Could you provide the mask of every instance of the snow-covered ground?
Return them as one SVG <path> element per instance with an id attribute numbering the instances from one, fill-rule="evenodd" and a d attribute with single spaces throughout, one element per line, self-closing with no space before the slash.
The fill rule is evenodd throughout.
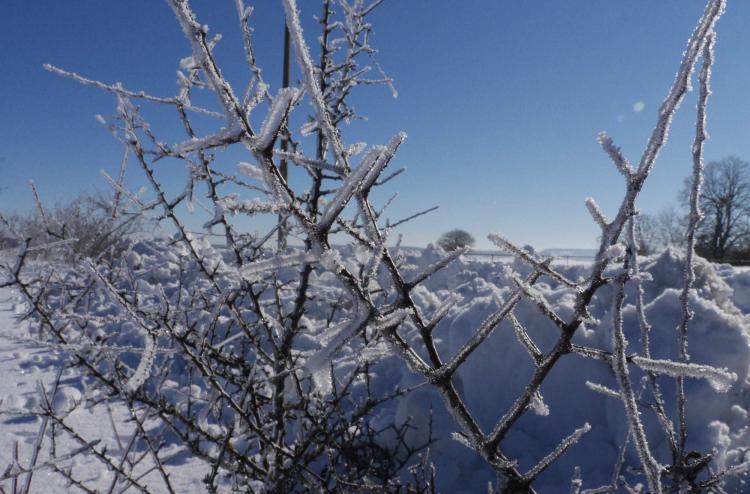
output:
<path id="1" fill-rule="evenodd" d="M 28 469 L 43 419 L 28 413 L 39 410 L 40 386 L 51 394 L 59 370 L 50 363 L 66 364 L 49 347 L 36 343 L 24 324 L 17 320 L 19 297 L 9 289 L 0 289 L 0 400 L 0 478 L 15 468 Z M 124 406 L 110 405 L 111 416 L 105 405 L 87 409 L 81 405 L 82 399 L 81 388 L 74 369 L 66 369 L 60 375 L 60 385 L 51 401 L 55 410 L 71 410 L 65 422 L 77 431 L 85 442 L 100 441 L 95 447 L 101 451 L 105 446 L 110 455 L 125 450 L 133 427 L 129 419 L 129 410 Z M 80 448 L 82 444 L 63 432 L 58 432 L 55 448 L 57 457 L 64 457 L 54 463 L 60 470 L 69 470 L 73 477 L 102 492 L 138 492 L 128 481 L 118 481 L 110 491 L 116 475 L 93 455 L 78 455 L 69 460 L 64 456 Z M 41 468 L 33 472 L 29 492 L 43 494 L 82 492 L 76 488 L 49 464 L 52 443 L 48 435 L 41 445 L 36 465 Z M 201 479 L 208 472 L 204 464 L 180 454 L 166 466 L 174 492 L 202 492 Z M 135 469 L 134 478 L 145 474 L 138 482 L 150 492 L 168 492 L 150 460 L 147 456 Z M 143 445 L 135 445 L 131 450 L 130 459 L 143 455 Z M 12 480 L 0 481 L 0 490 L 12 493 Z M 18 448 L 18 466 L 13 467 L 16 444 Z M 18 486 L 25 485 L 27 474 L 19 477 Z M 47 424 L 48 433 L 53 425 Z"/>
<path id="2" fill-rule="evenodd" d="M 750 356 L 750 270 L 698 261 L 697 278 L 691 304 L 696 316 L 690 323 L 691 361 L 728 369 L 739 377 L 729 392 L 717 393 L 708 381 L 696 380 L 687 381 L 689 437 L 688 448 L 715 452 L 714 468 L 742 463 L 750 446 L 748 369 Z M 580 465 L 585 489 L 608 483 L 627 429 L 622 402 L 591 391 L 586 381 L 617 388 L 610 366 L 574 355 L 566 355 L 542 386 L 545 407 L 523 417 L 503 442 L 503 449 L 519 460 L 522 471 L 528 469 L 569 434 L 587 422 L 593 427 L 565 456 L 542 475 L 536 485 L 540 492 L 566 492 L 575 467 Z M 31 340 L 18 340 L 27 334 L 24 325 L 17 322 L 16 297 L 9 289 L 0 291 L 0 411 L 0 466 L 11 465 L 14 446 L 18 442 L 21 467 L 27 467 L 42 420 L 12 413 L 38 409 L 38 384 L 51 391 L 57 372 L 50 364 L 53 351 Z M 429 315 L 454 293 L 463 297 L 434 331 L 443 355 L 452 355 L 513 290 L 504 264 L 469 259 L 456 261 L 412 292 L 416 303 Z M 491 428 L 525 386 L 533 369 L 528 354 L 517 341 L 512 327 L 505 321 L 458 372 L 458 388 L 478 422 L 485 430 Z M 415 436 L 424 435 L 430 415 L 438 441 L 432 445 L 430 458 L 436 463 L 440 492 L 482 492 L 495 477 L 480 457 L 450 437 L 456 426 L 437 393 L 423 385 L 402 399 L 383 407 L 375 419 L 385 425 L 410 421 Z M 647 313 L 653 328 L 651 339 L 654 358 L 674 358 L 676 351 L 675 329 L 681 316 L 679 299 L 683 261 L 679 253 L 669 251 L 643 261 L 643 267 L 654 279 L 644 284 Z M 126 406 L 114 406 L 111 419 L 104 405 L 91 410 L 75 405 L 81 391 L 73 370 L 63 372 L 56 406 L 73 409 L 67 419 L 87 441 L 101 440 L 110 452 L 122 450 L 132 426 Z M 591 303 L 591 312 L 602 324 L 579 331 L 574 343 L 611 350 L 611 288 L 604 287 Z M 202 491 L 201 479 L 207 471 L 199 461 L 179 453 L 167 466 L 175 492 Z M 556 341 L 557 329 L 530 302 L 521 302 L 515 312 L 543 352 Z M 373 368 L 373 380 L 380 389 L 419 384 L 420 380 L 395 357 L 386 357 Z M 60 461 L 59 468 L 71 468 L 75 478 L 94 480 L 97 488 L 106 492 L 115 475 L 91 456 Z M 567 289 L 545 279 L 535 286 L 561 317 L 570 317 L 575 296 Z M 62 476 L 45 467 L 34 474 L 31 492 L 68 492 L 71 488 Z M 642 414 L 656 458 L 665 464 L 669 459 L 669 449 L 652 414 Z M 638 329 L 631 286 L 624 313 L 624 323 L 631 350 L 639 352 Z M 404 252 L 407 269 L 419 270 L 444 254 L 430 248 Z M 152 493 L 166 490 L 157 471 L 151 471 L 141 480 Z M 557 264 L 558 268 L 571 280 L 584 276 L 589 266 Z M 661 382 L 668 409 L 674 410 L 674 380 L 665 378 Z M 627 452 L 623 472 L 637 472 L 640 463 L 631 447 Z M 57 445 L 58 455 L 81 446 L 63 435 Z M 143 255 L 139 263 L 165 270 L 157 255 Z M 37 465 L 49 459 L 50 440 L 45 439 Z M 148 458 L 136 468 L 136 477 L 152 468 Z M 744 492 L 744 485 L 731 480 L 729 492 Z M 522 275 L 529 270 L 521 263 L 510 264 Z M 128 483 L 120 482 L 114 492 L 128 488 Z M 635 384 L 641 375 L 633 370 Z"/>
<path id="3" fill-rule="evenodd" d="M 690 323 L 690 361 L 730 369 L 739 379 L 727 393 L 716 393 L 706 380 L 687 380 L 689 438 L 687 447 L 702 451 L 716 450 L 715 468 L 748 460 L 744 453 L 750 445 L 747 412 L 750 408 L 750 387 L 747 382 L 750 352 L 750 272 L 727 265 L 716 265 L 699 258 L 696 267 L 697 278 L 691 304 L 695 317 Z M 527 414 L 503 442 L 510 455 L 518 458 L 524 471 L 555 447 L 560 440 L 587 422 L 593 427 L 569 452 L 538 479 L 539 492 L 563 492 L 568 486 L 576 465 L 581 467 L 585 489 L 607 484 L 627 430 L 622 402 L 589 390 L 586 380 L 618 389 L 610 365 L 570 354 L 561 361 L 541 388 L 549 415 Z M 429 314 L 452 292 L 461 295 L 464 301 L 453 309 L 434 333 L 442 337 L 443 353 L 452 354 L 512 290 L 502 266 L 460 259 L 427 281 L 419 304 Z M 533 370 L 529 357 L 517 340 L 511 325 L 505 321 L 459 372 L 467 403 L 484 429 L 490 429 L 527 383 Z M 642 268 L 654 278 L 644 284 L 647 315 L 652 326 L 651 347 L 655 358 L 677 358 L 676 331 L 682 313 L 679 301 L 684 259 L 680 252 L 669 251 L 642 261 Z M 422 388 L 401 403 L 395 414 L 424 416 L 431 406 L 441 439 L 432 449 L 446 492 L 477 492 L 493 477 L 476 455 L 468 454 L 463 446 L 448 439 L 445 430 L 455 430 L 437 395 Z M 591 304 L 592 314 L 601 324 L 579 331 L 573 343 L 611 350 L 612 290 L 608 287 L 598 292 Z M 543 351 L 549 350 L 556 340 L 557 328 L 531 303 L 523 300 L 515 312 Z M 535 286 L 563 319 L 572 315 L 574 295 L 568 290 L 546 280 Z M 623 316 L 630 351 L 639 352 L 639 328 L 634 307 L 634 287 L 630 287 Z M 661 439 L 651 444 L 662 464 L 669 461 L 669 450 L 652 414 L 642 414 L 651 439 Z M 588 266 L 557 264 L 558 269 L 572 281 L 586 274 Z M 669 411 L 674 410 L 674 379 L 660 379 Z M 630 447 L 626 456 L 626 468 L 639 469 L 637 454 Z M 517 262 L 513 268 L 525 274 L 530 269 Z M 437 255 L 426 250 L 422 263 Z M 632 368 L 635 383 L 642 375 Z M 403 384 L 412 377 L 405 374 Z"/>

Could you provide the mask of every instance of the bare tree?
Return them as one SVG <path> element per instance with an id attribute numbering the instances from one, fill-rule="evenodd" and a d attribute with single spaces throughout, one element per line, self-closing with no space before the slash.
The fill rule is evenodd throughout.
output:
<path id="1" fill-rule="evenodd" d="M 685 233 L 687 228 L 685 216 L 679 212 L 675 206 L 671 205 L 659 210 L 655 215 L 641 214 L 638 218 L 638 226 L 640 242 L 640 250 L 642 254 L 650 254 L 669 247 L 675 247 L 684 248 L 685 244 Z"/>
<path id="2" fill-rule="evenodd" d="M 713 260 L 727 259 L 732 253 L 742 249 L 750 238 L 750 163 L 735 156 L 730 156 L 721 160 L 709 162 L 705 168 L 705 178 L 700 197 L 700 204 L 703 215 L 699 229 L 697 246 L 699 253 Z"/>

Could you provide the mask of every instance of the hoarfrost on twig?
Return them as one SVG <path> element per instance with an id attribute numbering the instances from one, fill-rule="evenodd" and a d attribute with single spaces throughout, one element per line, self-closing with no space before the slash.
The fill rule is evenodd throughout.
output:
<path id="1" fill-rule="evenodd" d="M 646 371 L 673 377 L 685 377 L 698 378 L 707 380 L 714 390 L 720 392 L 727 392 L 738 378 L 736 374 L 725 369 L 721 369 L 706 365 L 679 362 L 668 360 L 651 359 L 635 356 L 631 359 L 635 365 Z"/>
<path id="2" fill-rule="evenodd" d="M 577 429 L 571 434 L 560 442 L 555 449 L 541 460 L 530 470 L 524 475 L 525 479 L 531 480 L 535 478 L 540 474 L 556 460 L 561 456 L 572 446 L 577 443 L 581 436 L 591 430 L 591 425 L 586 422 L 583 426 Z"/>

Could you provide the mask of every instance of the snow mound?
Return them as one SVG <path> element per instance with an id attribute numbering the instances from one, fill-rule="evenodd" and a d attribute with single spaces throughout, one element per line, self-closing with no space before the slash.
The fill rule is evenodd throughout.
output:
<path id="1" fill-rule="evenodd" d="M 750 272 L 697 259 L 695 284 L 689 300 L 695 314 L 689 325 L 691 363 L 715 366 L 739 376 L 727 393 L 717 393 L 705 379 L 687 379 L 689 448 L 702 451 L 716 450 L 716 467 L 739 464 L 750 446 L 747 418 L 750 402 L 748 371 L 750 360 Z M 530 413 L 524 414 L 500 445 L 508 455 L 518 459 L 520 471 L 528 471 L 564 439 L 587 423 L 592 427 L 571 449 L 540 476 L 535 486 L 542 492 L 560 492 L 560 485 L 568 486 L 575 468 L 579 465 L 585 489 L 608 483 L 627 428 L 622 402 L 592 390 L 591 383 L 617 390 L 617 383 L 609 365 L 570 353 L 562 357 L 544 383 Z M 127 317 L 108 291 L 99 289 L 87 294 L 87 331 L 78 348 L 101 343 L 122 349 L 116 356 L 144 391 L 156 393 L 184 412 L 184 396 L 194 396 L 193 410 L 208 417 L 206 427 L 220 427 L 211 418 L 205 382 L 186 376 L 184 360 L 165 351 L 184 328 L 174 327 L 174 335 L 148 333 Z M 474 333 L 486 317 L 499 308 L 515 291 L 511 270 L 524 277 L 530 270 L 516 261 L 509 266 L 462 257 L 431 276 L 411 294 L 425 320 L 429 320 L 452 303 L 433 333 L 441 356 L 447 361 Z M 128 291 L 144 311 L 158 311 L 164 296 L 175 309 L 184 310 L 195 332 L 209 326 L 224 339 L 214 342 L 218 347 L 243 351 L 229 311 L 218 302 L 213 313 L 202 308 L 181 306 L 188 290 L 211 289 L 183 245 L 150 240 L 139 242 L 115 269 L 127 270 L 136 282 L 114 286 L 116 290 Z M 309 282 L 315 291 L 303 320 L 306 330 L 293 342 L 302 359 L 301 374 L 328 368 L 314 363 L 315 355 L 332 355 L 335 380 L 345 378 L 357 361 L 373 361 L 371 385 L 376 396 L 424 383 L 376 342 L 364 346 L 360 338 L 349 338 L 344 323 L 340 339 L 323 323 L 341 288 L 334 275 L 322 267 L 314 269 Z M 411 428 L 406 438 L 418 443 L 427 438 L 430 427 L 437 440 L 430 448 L 430 457 L 436 464 L 440 492 L 481 492 L 496 475 L 478 455 L 450 437 L 458 428 L 437 392 L 428 386 L 420 386 L 402 398 L 382 404 L 372 421 L 377 430 L 408 423 Z M 478 424 L 486 432 L 493 427 L 527 385 L 535 367 L 510 321 L 505 320 L 459 369 L 454 384 Z M 643 281 L 647 315 L 652 326 L 651 348 L 654 359 L 673 359 L 677 356 L 676 331 L 682 313 L 679 300 L 685 256 L 680 251 L 669 250 L 640 263 L 651 281 Z M 593 298 L 589 312 L 599 321 L 578 330 L 573 342 L 611 352 L 612 288 L 605 285 Z M 533 304 L 523 299 L 513 312 L 543 353 L 548 352 L 558 339 L 559 329 Z M 575 292 L 544 276 L 533 287 L 562 319 L 569 319 L 574 312 Z M 442 250 L 431 245 L 424 250 L 404 249 L 393 253 L 407 279 L 446 256 Z M 223 287 L 237 287 L 242 275 L 229 269 L 223 259 L 229 254 L 196 239 L 193 244 L 216 270 L 216 282 Z M 627 284 L 623 324 L 630 351 L 641 353 L 633 286 Z M 656 460 L 667 465 L 671 454 L 653 414 L 643 413 L 643 420 Z M 63 387 L 55 397 L 55 410 L 70 412 L 83 400 L 75 387 Z M 322 264 L 355 264 L 361 252 L 346 246 Z M 658 377 L 669 413 L 676 411 L 674 378 Z M 571 281 L 586 277 L 589 267 L 577 265 L 556 267 Z M 398 331 L 420 351 L 419 335 L 407 318 Z M 627 450 L 624 472 L 635 477 L 640 463 L 631 447 Z M 276 274 L 281 283 L 296 278 L 298 266 L 281 266 Z M 341 305 L 341 324 L 356 316 L 357 308 Z M 638 393 L 643 372 L 632 366 L 631 379 Z M 286 312 L 292 310 L 295 300 L 283 298 L 277 301 Z M 250 320 L 257 317 L 249 306 L 243 316 Z M 72 278 L 84 275 L 71 271 L 65 275 Z"/>
<path id="2" fill-rule="evenodd" d="M 750 362 L 750 320 L 746 303 L 750 300 L 750 274 L 697 259 L 696 281 L 690 298 L 694 316 L 689 325 L 690 356 L 693 363 L 711 365 L 738 375 L 738 380 L 727 393 L 717 393 L 707 380 L 687 379 L 689 448 L 702 451 L 718 450 L 716 467 L 741 463 L 750 440 L 746 418 L 750 400 L 748 369 Z M 589 390 L 586 380 L 617 389 L 615 378 L 609 365 L 570 354 L 563 357 L 542 386 L 541 393 L 548 415 L 527 413 L 501 444 L 507 453 L 519 459 L 521 471 L 526 471 L 586 421 L 593 427 L 560 461 L 553 464 L 535 483 L 540 492 L 558 492 L 561 485 L 569 485 L 575 466 L 580 466 L 586 489 L 608 483 L 627 429 L 622 402 Z M 442 356 L 453 355 L 484 320 L 510 295 L 512 286 L 501 265 L 461 259 L 428 280 L 414 298 L 426 314 L 434 312 L 451 292 L 461 295 L 463 301 L 453 307 L 435 331 Z M 528 382 L 535 367 L 525 349 L 518 343 L 512 325 L 505 320 L 459 371 L 456 386 L 483 430 L 488 431 L 509 407 Z M 479 492 L 495 477 L 478 456 L 449 436 L 457 427 L 445 411 L 441 398 L 429 388 L 421 388 L 398 403 L 395 412 L 382 412 L 416 427 L 413 438 L 422 438 L 430 417 L 438 438 L 431 455 L 437 466 L 439 484 L 445 492 Z M 653 279 L 644 283 L 647 316 L 652 325 L 651 346 L 653 358 L 677 358 L 676 330 L 682 314 L 679 299 L 685 257 L 680 251 L 670 250 L 642 261 L 642 267 Z M 574 343 L 611 351 L 611 289 L 605 287 L 596 294 L 590 310 L 601 323 L 577 333 Z M 543 352 L 550 350 L 560 331 L 530 303 L 521 301 L 514 312 Z M 572 315 L 575 294 L 544 277 L 534 286 L 564 320 Z M 634 305 L 634 287 L 628 286 L 623 326 L 630 345 L 627 351 L 640 351 L 639 328 Z M 674 378 L 658 377 L 669 413 L 676 411 Z M 434 261 L 436 250 L 428 247 L 420 256 L 416 252 L 405 259 L 417 269 Z M 650 444 L 658 461 L 669 464 L 671 454 L 665 440 Z M 642 414 L 650 438 L 664 437 L 653 415 Z M 559 267 L 570 280 L 586 275 L 585 266 Z M 632 447 L 625 457 L 625 467 L 641 468 Z M 413 385 L 419 381 L 405 372 L 396 384 Z M 631 367 L 632 382 L 638 386 L 643 373 Z M 398 365 L 394 358 L 387 365 Z"/>

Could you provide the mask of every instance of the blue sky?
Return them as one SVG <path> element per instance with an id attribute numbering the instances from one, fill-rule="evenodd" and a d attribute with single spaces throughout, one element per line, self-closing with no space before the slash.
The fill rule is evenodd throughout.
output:
<path id="1" fill-rule="evenodd" d="M 409 136 L 394 165 L 409 168 L 388 190 L 401 192 L 389 215 L 395 220 L 436 204 L 441 209 L 403 227 L 405 244 L 425 245 L 450 228 L 461 227 L 474 234 L 481 249 L 489 247 L 485 234 L 498 231 L 518 242 L 541 247 L 593 247 L 598 233 L 586 212 L 583 199 L 592 195 L 606 212 L 615 210 L 623 190 L 622 180 L 598 146 L 595 136 L 606 129 L 633 162 L 638 160 L 655 121 L 657 109 L 673 79 L 683 48 L 704 6 L 702 1 L 630 1 L 572 0 L 484 1 L 389 0 L 372 16 L 380 64 L 394 80 L 400 96 L 394 100 L 386 88 L 364 88 L 356 96 L 357 107 L 369 120 L 355 123 L 343 134 L 348 142 L 383 143 L 403 129 Z M 108 82 L 120 81 L 127 87 L 165 96 L 175 92 L 177 62 L 190 50 L 166 3 L 154 0 L 105 1 L 91 0 L 30 2 L 11 0 L 0 3 L 5 34 L 0 49 L 0 187 L 0 212 L 28 208 L 31 203 L 26 181 L 33 178 L 47 201 L 65 200 L 84 188 L 105 187 L 98 170 L 115 171 L 121 155 L 120 145 L 94 120 L 94 114 L 113 114 L 114 97 L 43 71 L 45 62 Z M 717 52 L 708 127 L 711 137 L 705 149 L 708 160 L 734 154 L 749 160 L 750 65 L 745 62 L 750 44 L 750 3 L 730 0 L 727 13 L 719 22 Z M 676 199 L 684 176 L 689 175 L 695 101 L 694 92 L 683 103 L 671 137 L 639 202 L 644 211 L 654 211 Z M 225 74 L 241 88 L 245 77 L 233 0 L 192 0 L 201 21 L 225 36 L 216 52 Z M 253 16 L 259 61 L 269 82 L 277 83 L 281 70 L 279 58 L 283 19 L 279 2 L 262 0 Z M 316 0 L 301 0 L 302 16 L 308 19 L 319 9 Z M 174 117 L 154 112 L 154 124 L 168 126 Z M 313 23 L 306 24 L 308 41 L 318 36 Z M 140 184 L 134 167 L 133 187 Z"/>

